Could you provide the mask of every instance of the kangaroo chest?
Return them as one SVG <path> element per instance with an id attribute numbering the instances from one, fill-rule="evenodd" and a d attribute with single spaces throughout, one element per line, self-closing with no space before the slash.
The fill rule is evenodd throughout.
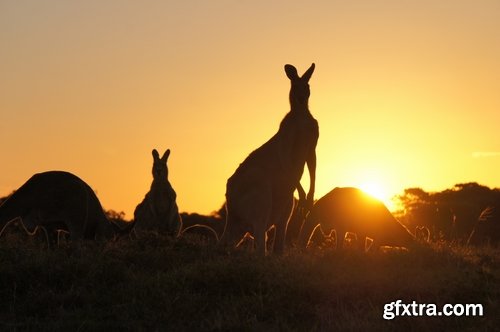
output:
<path id="1" fill-rule="evenodd" d="M 175 203 L 176 197 L 175 191 L 171 187 L 167 186 L 162 186 L 152 189 L 150 192 L 150 197 L 149 199 L 150 207 L 154 215 L 163 215 L 169 212 Z"/>
<path id="2" fill-rule="evenodd" d="M 282 121 L 278 135 L 281 141 L 281 145 L 284 146 L 284 150 L 289 154 L 287 159 L 291 161 L 294 167 L 303 168 L 305 162 L 309 156 L 315 149 L 319 135 L 319 129 L 317 121 L 312 116 L 310 113 L 306 113 L 294 114 L 290 112 Z"/>

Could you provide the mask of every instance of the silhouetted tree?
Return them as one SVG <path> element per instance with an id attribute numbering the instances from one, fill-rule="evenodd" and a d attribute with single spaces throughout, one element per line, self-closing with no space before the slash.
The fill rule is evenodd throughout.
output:
<path id="1" fill-rule="evenodd" d="M 126 222 L 125 217 L 125 212 L 122 211 L 118 212 L 112 209 L 108 210 L 105 210 L 105 214 L 108 219 L 114 221 Z"/>
<path id="2" fill-rule="evenodd" d="M 452 210 L 448 204 L 436 200 L 435 194 L 426 192 L 420 188 L 410 188 L 404 190 L 403 194 L 397 196 L 396 198 L 403 207 L 403 211 L 399 213 L 398 218 L 412 230 L 420 226 L 424 226 L 430 230 L 432 239 L 436 240 L 442 238 L 447 239 L 451 238 L 454 225 L 455 217 Z"/>
<path id="3" fill-rule="evenodd" d="M 403 209 L 401 218 L 409 227 L 414 229 L 417 226 L 427 226 L 431 231 L 431 235 L 434 240 L 442 238 L 445 239 L 457 239 L 463 241 L 467 240 L 480 214 L 486 207 L 497 204 L 500 200 L 500 189 L 492 189 L 474 182 L 457 184 L 453 188 L 438 192 L 426 192 L 420 188 L 413 188 L 405 189 L 404 192 L 396 197 L 404 208 Z"/>

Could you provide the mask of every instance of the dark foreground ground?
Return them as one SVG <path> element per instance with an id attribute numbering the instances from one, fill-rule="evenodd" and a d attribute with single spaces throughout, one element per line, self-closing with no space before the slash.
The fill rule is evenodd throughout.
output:
<path id="1" fill-rule="evenodd" d="M 86 243 L 79 245 L 63 245 L 59 248 L 47 250 L 40 242 L 25 239 L 16 241 L 9 238 L 0 238 L 0 331 L 103 331 L 337 331 L 495 331 L 500 325 L 500 250 L 491 248 L 471 249 L 442 243 L 411 252 L 397 251 L 362 253 L 351 250 L 301 252 L 291 249 L 282 256 L 260 257 L 241 251 L 228 252 L 195 237 L 178 240 L 153 235 L 140 239 L 125 239 L 109 243 Z M 483 317 L 395 317 L 391 320 L 383 319 L 384 305 L 397 300 L 407 303 L 436 303 L 439 311 L 444 304 L 481 303 L 484 309 Z"/>

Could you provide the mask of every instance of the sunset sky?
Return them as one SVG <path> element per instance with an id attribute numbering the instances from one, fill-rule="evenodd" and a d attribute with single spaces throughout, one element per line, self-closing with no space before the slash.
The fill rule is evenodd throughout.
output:
<path id="1" fill-rule="evenodd" d="M 170 181 L 177 192 L 180 211 L 208 213 L 223 205 L 226 181 L 243 159 L 277 132 L 279 123 L 289 109 L 288 94 L 290 83 L 282 68 L 287 62 L 296 66 L 301 75 L 314 61 L 317 68 L 311 79 L 310 110 L 321 126 L 317 151 L 317 199 L 337 186 L 376 187 L 386 199 L 408 187 L 421 187 L 428 191 L 444 190 L 458 183 L 475 181 L 491 187 L 500 187 L 500 0 L 270 1 L 105 1 L 97 0 L 75 1 L 0 1 L 0 197 L 8 194 L 37 172 L 58 169 L 76 173 L 94 189 L 105 208 L 126 212 L 126 218 L 132 218 L 134 209 L 151 186 L 152 149 L 173 150 L 169 159 Z M 307 175 L 302 183 L 308 188 Z"/>

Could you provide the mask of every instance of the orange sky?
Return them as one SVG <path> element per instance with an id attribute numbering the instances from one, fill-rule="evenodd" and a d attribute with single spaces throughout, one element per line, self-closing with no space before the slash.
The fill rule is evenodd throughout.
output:
<path id="1" fill-rule="evenodd" d="M 496 0 L 403 1 L 233 1 L 32 1 L 0 1 L 0 165 L 0 195 L 6 195 L 35 173 L 53 169 L 72 171 L 86 181 L 97 193 L 105 208 L 125 211 L 128 219 L 151 185 L 152 148 L 171 149 L 170 180 L 177 192 L 180 211 L 208 213 L 219 208 L 224 200 L 225 182 L 243 159 L 275 133 L 288 108 L 289 83 L 282 66 L 292 62 L 301 74 L 314 61 L 317 68 L 311 80 L 310 109 L 320 124 L 320 137 L 317 148 L 317 199 L 336 186 L 380 186 L 387 197 L 415 185 L 430 191 L 447 189 L 457 183 L 473 181 L 492 187 L 500 187 L 500 2 Z"/>

